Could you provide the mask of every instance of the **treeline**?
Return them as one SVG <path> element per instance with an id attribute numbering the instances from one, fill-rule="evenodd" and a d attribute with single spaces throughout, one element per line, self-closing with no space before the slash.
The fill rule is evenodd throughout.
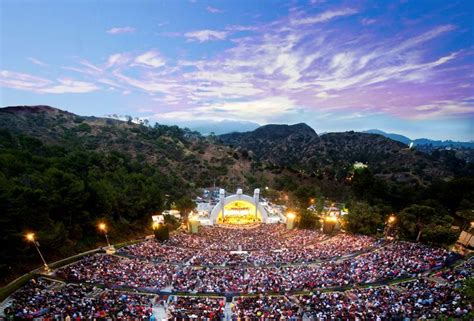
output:
<path id="1" fill-rule="evenodd" d="M 0 251 L 0 273 L 3 284 L 13 275 L 17 275 L 39 265 L 39 259 L 31 245 L 24 241 L 23 235 L 28 231 L 34 231 L 47 260 L 53 260 L 92 248 L 104 240 L 102 235 L 97 231 L 96 226 L 99 221 L 105 221 L 110 227 L 110 235 L 113 241 L 119 241 L 138 235 L 142 236 L 145 229 L 149 227 L 150 214 L 167 208 L 174 202 L 189 208 L 188 198 L 190 189 L 182 179 L 170 172 L 162 173 L 155 167 L 143 162 L 134 161 L 127 155 L 116 152 L 106 153 L 86 150 L 79 147 L 66 148 L 54 145 L 47 145 L 36 139 L 22 135 L 15 135 L 5 130 L 0 130 L 0 220 L 2 244 Z"/>
<path id="2" fill-rule="evenodd" d="M 328 181 L 298 182 L 292 177 L 284 174 L 275 180 L 275 188 L 283 190 L 289 195 L 290 207 L 298 209 L 299 215 L 299 226 L 305 228 L 319 228 L 321 225 L 319 221 L 324 206 L 330 200 L 344 203 L 350 212 L 342 222 L 344 228 L 353 233 L 382 236 L 388 225 L 388 218 L 392 215 L 396 218 L 390 227 L 402 240 L 419 241 L 440 246 L 452 245 L 458 238 L 461 230 L 467 230 L 474 219 L 474 178 L 467 173 L 449 180 L 437 180 L 427 186 L 416 184 L 391 182 L 375 176 L 368 167 L 354 171 L 351 180 L 343 184 L 332 184 Z M 305 210 L 311 205 L 316 211 Z M 282 195 L 276 194 L 272 199 L 278 199 Z M 332 189 L 338 189 L 340 193 L 334 193 Z M 265 195 L 272 198 L 268 192 L 264 191 Z"/>
<path id="3" fill-rule="evenodd" d="M 387 219 L 391 214 L 396 217 L 392 227 L 397 231 L 400 238 L 412 241 L 420 241 L 436 245 L 450 245 L 456 241 L 461 230 L 467 229 L 474 218 L 474 179 L 470 177 L 457 177 L 448 181 L 439 180 L 426 187 L 407 184 L 398 184 L 388 183 L 374 176 L 369 169 L 355 171 L 351 186 L 352 198 L 348 206 L 351 213 L 346 217 L 347 229 L 355 233 L 372 234 L 377 234 L 387 226 Z M 460 227 L 452 230 L 452 225 Z"/>

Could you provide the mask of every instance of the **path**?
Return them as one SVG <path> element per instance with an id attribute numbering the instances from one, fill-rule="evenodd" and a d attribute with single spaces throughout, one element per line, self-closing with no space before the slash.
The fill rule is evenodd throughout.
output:
<path id="1" fill-rule="evenodd" d="M 155 317 L 157 321 L 167 320 L 167 315 L 164 307 L 160 305 L 158 305 L 153 307 L 153 314 Z"/>
<path id="2" fill-rule="evenodd" d="M 231 304 L 230 302 L 226 302 L 224 310 L 224 316 L 226 321 L 230 321 L 232 316 Z"/>

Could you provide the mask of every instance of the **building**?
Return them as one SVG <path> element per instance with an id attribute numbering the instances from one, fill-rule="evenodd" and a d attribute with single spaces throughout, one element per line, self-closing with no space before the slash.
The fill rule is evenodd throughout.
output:
<path id="1" fill-rule="evenodd" d="M 197 205 L 198 212 L 195 218 L 200 221 L 201 225 L 228 224 L 272 223 L 285 222 L 285 217 L 279 213 L 275 215 L 272 211 L 268 211 L 264 203 L 260 202 L 260 190 L 255 188 L 253 197 L 249 195 L 243 194 L 242 189 L 237 189 L 236 193 L 226 196 L 226 193 L 224 189 L 219 189 L 219 201 L 212 207 L 206 203 Z"/>

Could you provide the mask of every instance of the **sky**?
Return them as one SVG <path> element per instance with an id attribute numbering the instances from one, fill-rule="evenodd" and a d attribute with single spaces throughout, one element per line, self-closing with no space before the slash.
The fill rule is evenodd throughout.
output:
<path id="1" fill-rule="evenodd" d="M 45 1 L 0 0 L 0 106 L 48 104 L 77 114 L 100 116 L 115 114 L 146 118 L 153 122 L 183 125 L 192 122 L 243 121 L 261 124 L 306 122 L 318 132 L 377 129 L 406 135 L 411 138 L 474 140 L 474 1 L 336 1 L 312 0 L 290 1 L 239 0 L 217 1 L 185 0 L 154 1 L 132 0 L 91 0 Z"/>

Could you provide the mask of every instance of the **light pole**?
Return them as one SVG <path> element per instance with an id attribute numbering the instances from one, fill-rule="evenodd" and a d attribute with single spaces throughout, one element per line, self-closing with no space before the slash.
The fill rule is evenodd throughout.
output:
<path id="1" fill-rule="evenodd" d="M 294 213 L 291 212 L 286 214 L 286 222 L 287 228 L 288 230 L 292 230 L 294 227 L 294 223 L 296 216 Z"/>
<path id="2" fill-rule="evenodd" d="M 389 236 L 389 233 L 393 225 L 395 224 L 396 220 L 396 216 L 392 214 L 393 215 L 390 215 L 388 219 L 386 228 L 385 233 L 385 237 Z"/>
<path id="3" fill-rule="evenodd" d="M 332 234 L 335 228 L 338 221 L 337 217 L 335 216 L 326 216 L 324 219 L 324 225 L 326 228 L 323 227 L 323 231 L 324 229 L 328 234 Z M 328 230 L 328 225 L 332 227 L 331 228 L 330 233 Z"/>
<path id="4" fill-rule="evenodd" d="M 98 228 L 102 231 L 103 231 L 104 234 L 107 242 L 108 248 L 111 248 L 111 245 L 110 245 L 107 233 L 107 227 L 105 223 L 99 223 Z"/>
<path id="5" fill-rule="evenodd" d="M 33 243 L 37 251 L 43 262 L 45 271 L 49 273 L 50 269 L 43 256 L 39 248 L 39 241 L 38 243 L 35 239 L 35 234 L 33 233 L 27 233 L 25 237 L 26 237 L 27 240 Z"/>

